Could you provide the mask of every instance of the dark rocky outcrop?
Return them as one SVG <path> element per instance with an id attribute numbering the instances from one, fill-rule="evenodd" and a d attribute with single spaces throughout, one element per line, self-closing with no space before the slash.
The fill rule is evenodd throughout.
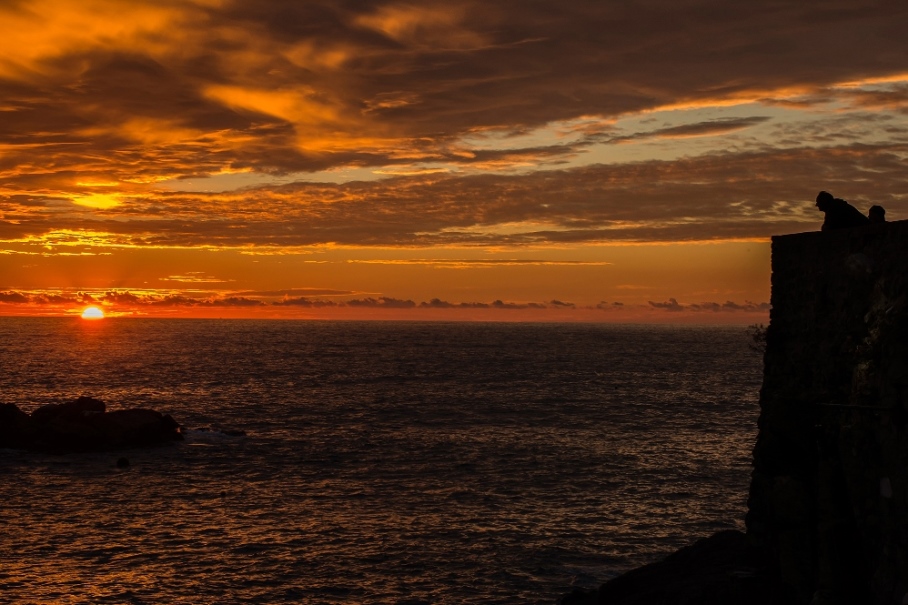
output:
<path id="1" fill-rule="evenodd" d="M 728 530 L 697 541 L 661 560 L 631 571 L 604 584 L 596 591 L 583 592 L 577 591 L 562 598 L 560 605 L 762 605 L 791 603 L 791 597 L 772 569 L 766 568 L 767 560 L 749 544 L 745 535 L 740 531 Z"/>
<path id="2" fill-rule="evenodd" d="M 180 425 L 169 415 L 147 409 L 128 409 L 108 411 L 102 401 L 89 397 L 80 397 L 75 400 L 60 404 L 51 404 L 37 408 L 30 416 L 13 404 L 0 404 L 0 448 L 10 448 L 63 453 L 69 452 L 102 451 L 151 446 L 183 439 Z"/>
<path id="3" fill-rule="evenodd" d="M 19 409 L 15 404 L 0 404 L 0 447 L 20 449 L 27 447 L 34 439 L 34 424 L 30 416 Z"/>
<path id="4" fill-rule="evenodd" d="M 908 336 L 908 220 L 830 232 L 797 234 L 772 238 L 772 311 L 767 337 L 759 428 L 747 515 L 747 536 L 777 561 L 784 581 L 798 593 L 798 603 L 883 605 L 908 603 Z"/>

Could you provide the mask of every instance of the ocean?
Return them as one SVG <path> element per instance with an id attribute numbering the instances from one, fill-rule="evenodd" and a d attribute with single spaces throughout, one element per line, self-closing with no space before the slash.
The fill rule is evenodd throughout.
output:
<path id="1" fill-rule="evenodd" d="M 52 603 L 205 604 L 210 603 L 551 604 L 574 587 L 589 588 L 720 529 L 742 528 L 758 411 L 761 364 L 743 327 L 633 326 L 594 324 L 347 322 L 229 320 L 26 318 L 0 317 L 0 400 L 26 410 L 87 395 L 105 400 L 109 409 L 146 406 L 170 414 L 187 429 L 185 443 L 125 452 L 56 455 L 0 450 L 0 603 Z M 119 456 L 129 457 L 130 468 L 116 468 Z"/>

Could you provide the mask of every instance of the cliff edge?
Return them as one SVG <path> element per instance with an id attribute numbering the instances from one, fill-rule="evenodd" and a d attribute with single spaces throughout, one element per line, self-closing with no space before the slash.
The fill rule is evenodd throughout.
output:
<path id="1" fill-rule="evenodd" d="M 762 605 L 908 605 L 908 220 L 848 229 L 779 236 L 772 239 L 772 309 L 767 333 L 759 426 L 746 519 L 747 534 L 725 532 L 700 541 L 664 559 L 616 578 L 595 591 L 564 596 L 562 604 L 633 605 L 750 603 Z"/>
<path id="2" fill-rule="evenodd" d="M 908 604 L 908 325 L 908 220 L 851 229 L 773 237 L 772 254 L 772 310 L 767 336 L 759 428 L 746 522 L 748 538 L 777 562 L 783 582 L 794 590 L 798 603 L 831 604 L 841 603 Z"/>

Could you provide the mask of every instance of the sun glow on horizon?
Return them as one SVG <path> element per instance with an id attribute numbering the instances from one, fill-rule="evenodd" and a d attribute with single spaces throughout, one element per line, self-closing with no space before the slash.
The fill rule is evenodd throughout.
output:
<path id="1" fill-rule="evenodd" d="M 95 306 L 89 306 L 82 311 L 81 318 L 83 319 L 92 320 L 103 319 L 105 316 L 103 311 L 99 307 Z"/>

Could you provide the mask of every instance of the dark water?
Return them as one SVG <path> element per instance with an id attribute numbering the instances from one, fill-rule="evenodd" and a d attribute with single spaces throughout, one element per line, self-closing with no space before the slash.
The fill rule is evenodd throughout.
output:
<path id="1" fill-rule="evenodd" d="M 104 320 L 0 318 L 0 400 L 28 409 L 85 394 L 105 399 L 109 408 L 143 406 L 170 413 L 185 426 L 246 430 L 245 439 L 192 430 L 184 444 L 128 453 L 132 467 L 116 469 L 116 454 L 42 455 L 0 450 L 0 603 L 551 603 L 574 586 L 593 587 L 625 570 L 717 530 L 742 525 L 757 414 L 761 359 L 749 350 L 743 328 L 651 327 L 563 324 L 370 323 L 182 320 Z"/>

